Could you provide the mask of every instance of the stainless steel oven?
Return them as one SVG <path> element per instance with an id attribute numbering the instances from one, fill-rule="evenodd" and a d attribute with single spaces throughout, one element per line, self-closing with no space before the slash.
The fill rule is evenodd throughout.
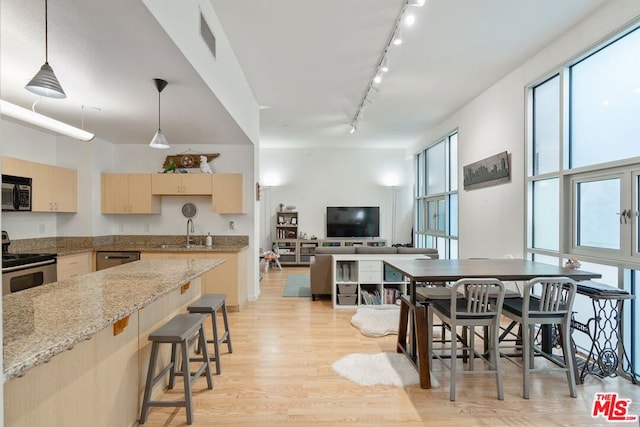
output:
<path id="1" fill-rule="evenodd" d="M 12 254 L 8 253 L 9 239 L 7 233 L 3 230 L 2 235 L 2 295 L 17 292 L 57 281 L 57 262 L 55 254 L 45 253 L 28 253 Z"/>
<path id="2" fill-rule="evenodd" d="M 32 179 L 30 178 L 2 174 L 2 211 L 31 211 L 32 191 Z"/>

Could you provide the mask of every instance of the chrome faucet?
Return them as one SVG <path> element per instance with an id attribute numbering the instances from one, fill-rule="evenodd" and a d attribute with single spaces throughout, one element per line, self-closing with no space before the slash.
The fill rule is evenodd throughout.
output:
<path id="1" fill-rule="evenodd" d="M 190 247 L 191 241 L 191 233 L 195 232 L 193 222 L 191 218 L 190 217 L 187 221 L 186 241 L 186 247 Z"/>

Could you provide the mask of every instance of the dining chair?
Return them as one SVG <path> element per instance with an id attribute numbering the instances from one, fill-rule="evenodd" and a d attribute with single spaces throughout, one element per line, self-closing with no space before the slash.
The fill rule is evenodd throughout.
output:
<path id="1" fill-rule="evenodd" d="M 571 397 L 577 397 L 575 379 L 575 369 L 571 343 L 570 330 L 572 307 L 577 287 L 575 281 L 566 277 L 554 277 L 552 278 L 535 278 L 529 281 L 524 287 L 522 297 L 505 299 L 503 306 L 503 315 L 520 324 L 521 342 L 511 347 L 501 347 L 522 349 L 522 363 L 518 363 L 512 355 L 503 354 L 507 359 L 523 369 L 523 398 L 529 399 L 530 372 L 561 370 L 566 372 Z M 536 325 L 559 325 L 563 360 L 546 353 L 534 343 Z M 558 367 L 534 367 L 534 355 L 540 355 L 554 362 Z"/>
<path id="2" fill-rule="evenodd" d="M 428 327 L 432 324 L 434 315 L 441 319 L 450 331 L 451 339 L 448 346 L 440 346 L 434 351 L 432 339 L 428 340 L 427 354 L 437 357 L 450 371 L 450 401 L 456 401 L 456 378 L 458 374 L 483 373 L 495 373 L 498 399 L 504 400 L 503 392 L 502 373 L 499 360 L 499 349 L 498 345 L 499 325 L 504 297 L 505 288 L 503 283 L 496 279 L 460 279 L 449 288 L 449 299 L 433 299 L 430 303 L 428 318 Z M 475 350 L 475 327 L 488 327 L 489 350 L 487 354 Z M 488 370 L 474 371 L 474 360 L 476 356 L 486 362 Z M 468 370 L 458 371 L 458 351 L 462 351 L 463 360 L 468 360 Z M 449 365 L 444 360 L 445 356 L 450 358 Z M 458 334 L 459 328 L 462 334 Z"/>

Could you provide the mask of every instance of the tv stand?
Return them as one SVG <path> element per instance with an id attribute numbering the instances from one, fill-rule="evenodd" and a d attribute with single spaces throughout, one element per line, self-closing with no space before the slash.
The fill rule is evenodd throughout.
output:
<path id="1" fill-rule="evenodd" d="M 319 246 L 322 247 L 338 247 L 361 246 L 378 247 L 382 247 L 386 246 L 386 239 L 376 238 L 327 238 L 321 240 Z"/>

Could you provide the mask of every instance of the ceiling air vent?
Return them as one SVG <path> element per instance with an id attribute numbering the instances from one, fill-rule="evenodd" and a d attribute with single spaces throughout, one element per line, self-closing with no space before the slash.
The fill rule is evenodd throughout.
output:
<path id="1" fill-rule="evenodd" d="M 203 39 L 215 58 L 216 56 L 216 40 L 214 35 L 205 19 L 201 12 L 200 17 L 200 29 L 201 35 Z"/>

